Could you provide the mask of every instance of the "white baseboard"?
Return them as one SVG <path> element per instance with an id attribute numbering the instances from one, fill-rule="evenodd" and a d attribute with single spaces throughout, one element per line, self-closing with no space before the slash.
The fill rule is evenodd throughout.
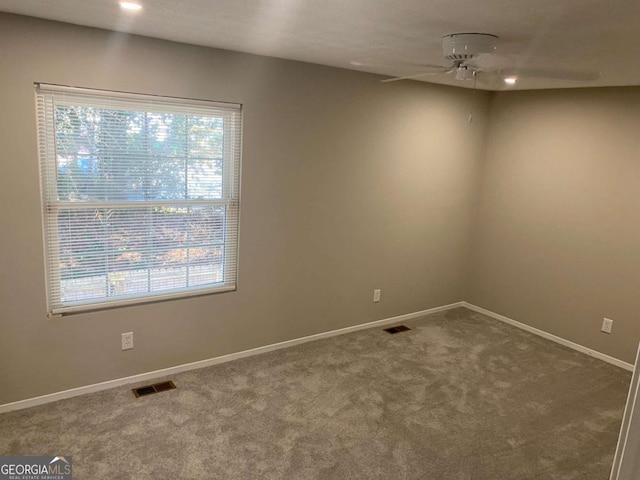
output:
<path id="1" fill-rule="evenodd" d="M 588 355 L 619 367 L 629 371 L 634 371 L 634 365 L 578 344 L 557 336 L 536 328 L 491 311 L 466 302 L 461 302 L 463 306 L 469 309 L 529 332 Z"/>
<path id="2" fill-rule="evenodd" d="M 80 387 L 14 402 L 0 405 L 0 413 L 23 409 L 39 405 L 125 385 L 129 385 L 183 372 L 202 368 L 238 359 L 273 351 L 313 341 L 361 330 L 409 320 L 423 316 L 442 312 L 453 308 L 465 306 L 463 301 L 451 304 L 406 314 L 330 331 L 289 340 L 265 346 L 212 358 L 149 372 Z"/>
<path id="3" fill-rule="evenodd" d="M 0 414 L 11 411 L 18 410 L 117 387 L 151 380 L 183 372 L 202 368 L 238 359 L 273 351 L 305 343 L 361 330 L 409 320 L 427 315 L 443 312 L 458 307 L 464 307 L 568 347 L 629 371 L 633 371 L 634 366 L 628 363 L 543 331 L 496 313 L 466 302 L 462 301 L 451 304 L 397 316 L 339 329 L 289 340 L 265 346 L 203 360 L 112 380 L 0 405 Z"/>

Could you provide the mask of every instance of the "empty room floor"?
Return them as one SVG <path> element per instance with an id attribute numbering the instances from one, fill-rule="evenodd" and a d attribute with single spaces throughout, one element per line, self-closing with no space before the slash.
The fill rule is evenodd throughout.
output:
<path id="1" fill-rule="evenodd" d="M 461 307 L 404 323 L 412 330 L 392 335 L 377 327 L 172 376 L 176 389 L 134 399 L 130 387 L 122 387 L 0 415 L 0 454 L 72 455 L 74 479 L 353 479 L 515 480 L 544 479 L 604 480 L 608 479 L 631 376 L 629 372 Z"/>

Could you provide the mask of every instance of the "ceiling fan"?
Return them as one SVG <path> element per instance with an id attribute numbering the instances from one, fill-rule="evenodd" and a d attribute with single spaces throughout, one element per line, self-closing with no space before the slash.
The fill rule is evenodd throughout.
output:
<path id="1" fill-rule="evenodd" d="M 384 79 L 382 82 L 391 82 L 433 75 L 446 75 L 453 74 L 456 80 L 477 80 L 480 73 L 502 77 L 507 84 L 515 84 L 518 76 L 557 79 L 575 81 L 592 81 L 599 78 L 600 72 L 577 72 L 520 68 L 514 63 L 518 57 L 510 56 L 504 56 L 495 54 L 499 36 L 486 33 L 454 33 L 442 36 L 442 45 L 444 57 L 452 63 L 447 66 L 423 64 L 413 66 L 428 70 L 421 73 Z M 365 66 L 365 64 L 358 62 L 350 62 L 355 66 Z"/>

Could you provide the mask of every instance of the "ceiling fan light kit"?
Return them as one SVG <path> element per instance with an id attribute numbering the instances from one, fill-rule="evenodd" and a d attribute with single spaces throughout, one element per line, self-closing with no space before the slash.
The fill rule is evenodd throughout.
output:
<path id="1" fill-rule="evenodd" d="M 472 68 L 465 65 L 462 65 L 455 67 L 455 76 L 456 80 L 468 80 L 475 79 L 476 75 L 476 71 Z"/>

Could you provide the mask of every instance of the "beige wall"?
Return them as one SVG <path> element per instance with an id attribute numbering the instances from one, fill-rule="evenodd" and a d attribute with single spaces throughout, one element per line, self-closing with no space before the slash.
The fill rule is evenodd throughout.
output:
<path id="1" fill-rule="evenodd" d="M 0 14 L 0 157 L 1 167 L 0 252 L 0 404 L 189 362 L 458 301 L 465 298 L 473 195 L 485 136 L 489 94 L 412 82 L 379 84 L 379 77 L 350 71 L 202 48 L 8 15 Z M 243 103 L 245 108 L 239 277 L 237 292 L 49 319 L 46 315 L 33 81 Z M 120 332 L 135 333 L 135 349 L 125 352 L 120 351 Z M 382 288 L 382 303 L 372 304 L 372 289 Z M 473 124 L 466 123 L 470 106 L 476 111 Z"/>
<path id="2" fill-rule="evenodd" d="M 375 76 L 350 71 L 203 48 L 0 14 L 0 185 L 0 253 L 0 404 L 212 357 L 312 334 L 465 300 L 631 363 L 640 335 L 640 247 L 640 88 L 590 89 L 489 94 L 415 82 L 380 84 Z M 237 292 L 50 319 L 46 318 L 33 81 L 243 103 L 245 111 L 239 279 Z M 135 350 L 120 351 L 120 332 L 135 332 Z M 604 315 L 615 320 L 611 336 L 599 332 Z M 382 287 L 382 303 L 372 304 L 372 289 Z M 466 123 L 470 107 L 474 110 L 474 123 Z"/>
<path id="3" fill-rule="evenodd" d="M 499 93 L 492 98 L 486 156 L 483 166 L 474 233 L 470 290 L 467 301 L 633 364 L 640 335 L 640 88 L 617 88 Z M 613 334 L 609 335 L 599 332 L 603 316 L 614 320 Z"/>

